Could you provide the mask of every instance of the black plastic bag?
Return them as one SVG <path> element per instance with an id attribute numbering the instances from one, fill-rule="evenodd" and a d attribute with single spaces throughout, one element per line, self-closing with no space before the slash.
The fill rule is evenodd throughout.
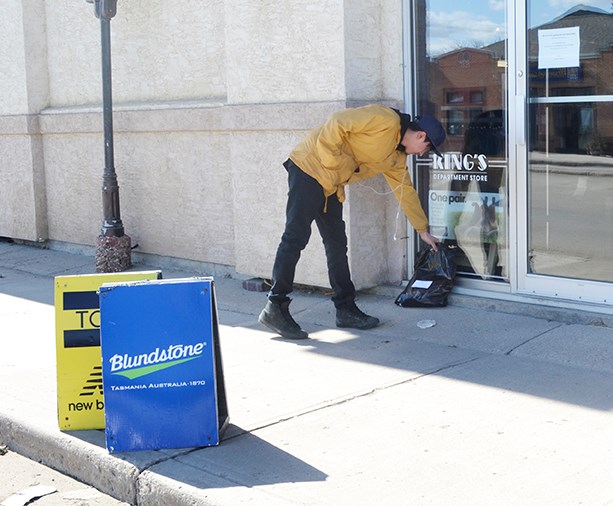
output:
<path id="1" fill-rule="evenodd" d="M 418 255 L 415 264 L 414 273 L 405 290 L 396 298 L 395 303 L 402 307 L 443 307 L 447 305 L 448 296 L 453 286 L 456 272 L 456 266 L 454 262 L 454 258 L 458 251 L 457 247 L 451 247 L 440 244 L 437 253 L 431 249 L 422 250 Z"/>

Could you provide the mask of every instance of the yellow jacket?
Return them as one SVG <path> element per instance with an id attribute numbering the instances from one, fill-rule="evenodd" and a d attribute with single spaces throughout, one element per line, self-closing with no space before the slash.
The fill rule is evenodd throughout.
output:
<path id="1" fill-rule="evenodd" d="M 344 185 L 382 174 L 393 191 L 409 221 L 417 232 L 422 232 L 428 229 L 428 222 L 406 168 L 406 154 L 396 149 L 400 141 L 401 129 L 399 116 L 393 109 L 379 105 L 370 105 L 364 107 L 349 109 L 332 114 L 324 124 L 310 132 L 307 136 L 290 154 L 289 158 L 306 173 L 318 181 L 322 185 L 326 198 L 336 193 L 341 202 L 345 200 Z"/>

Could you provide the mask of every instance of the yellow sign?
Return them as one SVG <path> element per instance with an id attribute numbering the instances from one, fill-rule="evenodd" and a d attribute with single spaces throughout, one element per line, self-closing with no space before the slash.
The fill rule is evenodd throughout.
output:
<path id="1" fill-rule="evenodd" d="M 151 271 L 65 276 L 55 277 L 56 351 L 57 371 L 58 421 L 60 430 L 102 429 L 105 427 L 100 338 L 100 318 L 98 290 L 102 284 L 107 283 L 161 279 L 161 270 Z"/>

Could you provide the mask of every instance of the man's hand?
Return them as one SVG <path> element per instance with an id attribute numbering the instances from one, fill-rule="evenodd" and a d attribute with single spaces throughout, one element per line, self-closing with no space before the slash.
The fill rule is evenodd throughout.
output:
<path id="1" fill-rule="evenodd" d="M 438 251 L 438 242 L 437 238 L 431 235 L 428 231 L 418 233 L 423 241 L 431 246 L 434 251 Z"/>

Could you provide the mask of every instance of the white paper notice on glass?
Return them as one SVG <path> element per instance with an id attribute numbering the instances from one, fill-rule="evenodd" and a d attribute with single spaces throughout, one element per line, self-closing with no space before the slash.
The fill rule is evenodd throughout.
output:
<path id="1" fill-rule="evenodd" d="M 538 68 L 541 69 L 571 67 L 580 67 L 580 35 L 579 26 L 566 28 L 538 30 Z"/>

